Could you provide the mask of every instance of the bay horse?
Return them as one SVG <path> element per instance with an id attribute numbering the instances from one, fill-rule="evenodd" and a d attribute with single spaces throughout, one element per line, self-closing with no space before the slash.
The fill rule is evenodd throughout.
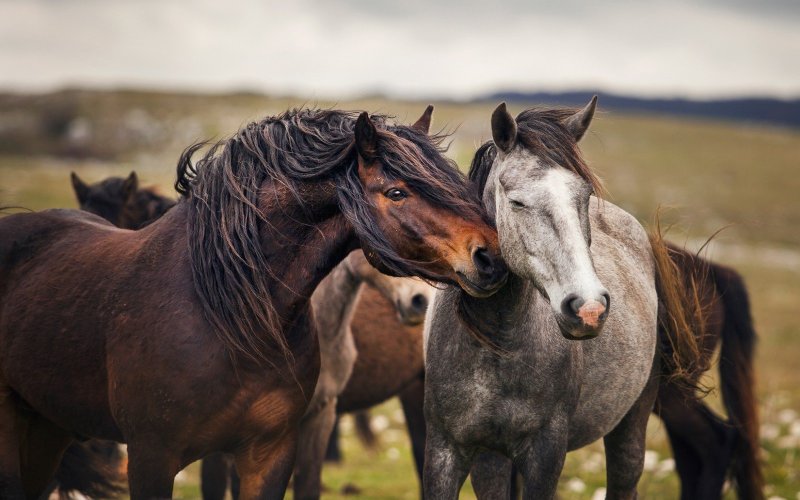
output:
<path id="1" fill-rule="evenodd" d="M 128 443 L 130 492 L 133 499 L 171 497 L 174 475 L 187 464 L 217 450 L 234 453 L 243 498 L 282 498 L 293 466 L 299 423 L 314 389 L 319 369 L 319 349 L 309 303 L 312 290 L 349 251 L 361 246 L 370 262 L 383 271 L 459 285 L 475 296 L 489 296 L 505 283 L 507 271 L 499 252 L 496 232 L 464 178 L 443 154 L 438 141 L 412 126 L 391 125 L 385 117 L 332 110 L 300 109 L 249 124 L 231 138 L 212 147 L 195 166 L 190 159 L 203 145 L 190 146 L 179 159 L 176 187 L 184 197 L 166 215 L 139 231 L 120 230 L 95 215 L 69 210 L 10 215 L 0 220 L 0 446 L 0 496 L 7 498 L 35 497 L 47 486 L 63 452 L 75 437 L 110 439 Z"/>
<path id="2" fill-rule="evenodd" d="M 158 194 L 154 188 L 140 188 L 137 173 L 131 172 L 127 178 L 115 177 L 109 177 L 97 183 L 91 184 L 85 183 L 76 173 L 72 172 L 71 177 L 72 186 L 78 200 L 80 209 L 101 216 L 116 226 L 125 229 L 140 229 L 160 217 L 176 204 L 175 200 Z"/>
<path id="3" fill-rule="evenodd" d="M 660 360 L 656 353 L 659 310 L 682 329 L 674 331 L 675 370 L 691 370 L 697 363 L 698 352 L 691 326 L 693 319 L 676 291 L 680 284 L 673 268 L 654 256 L 662 242 L 650 236 L 632 216 L 607 201 L 598 201 L 599 182 L 580 156 L 576 145 L 592 121 L 597 98 L 580 111 L 529 109 L 514 119 L 502 103 L 491 116 L 493 143 L 473 165 L 470 177 L 477 181 L 488 212 L 495 216 L 502 252 L 511 272 L 507 284 L 491 297 L 473 300 L 451 287 L 435 294 L 425 326 L 426 340 L 425 408 L 427 435 L 423 488 L 426 499 L 455 499 L 471 468 L 476 493 L 482 498 L 507 498 L 511 461 L 524 477 L 524 498 L 553 498 L 567 451 L 580 448 L 602 437 L 605 442 L 608 498 L 636 498 L 636 487 L 643 468 L 647 419 L 658 392 Z"/>

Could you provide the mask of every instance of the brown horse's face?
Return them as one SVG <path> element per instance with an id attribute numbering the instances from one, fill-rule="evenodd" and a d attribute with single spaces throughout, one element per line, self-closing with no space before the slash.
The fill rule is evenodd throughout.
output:
<path id="1" fill-rule="evenodd" d="M 356 125 L 356 135 L 359 154 L 359 178 L 375 212 L 375 219 L 388 243 L 401 257 L 412 261 L 430 277 L 459 284 L 468 294 L 478 297 L 489 296 L 503 285 L 507 277 L 507 268 L 501 256 L 496 230 L 488 225 L 480 215 L 480 208 L 476 206 L 473 217 L 465 217 L 449 207 L 435 204 L 422 196 L 401 179 L 394 179 L 386 175 L 380 161 L 372 158 L 379 158 L 376 144 L 364 144 L 363 137 L 374 133 L 374 128 L 365 113 Z M 376 252 L 365 246 L 365 253 L 372 264 L 385 271 Z"/>
<path id="2" fill-rule="evenodd" d="M 89 185 L 84 182 L 73 172 L 71 176 L 72 185 L 79 203 L 80 209 L 100 216 L 119 227 L 125 227 L 122 218 L 126 205 L 131 201 L 138 188 L 138 178 L 133 171 L 128 178 L 124 179 L 117 177 L 112 177 L 101 182 Z"/>

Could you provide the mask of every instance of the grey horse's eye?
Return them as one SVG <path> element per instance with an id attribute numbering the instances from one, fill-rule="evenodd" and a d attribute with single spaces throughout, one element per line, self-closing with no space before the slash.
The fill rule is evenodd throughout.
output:
<path id="1" fill-rule="evenodd" d="M 525 208 L 525 205 L 521 202 L 513 199 L 509 199 L 509 203 L 512 208 L 516 209 L 520 209 Z"/>

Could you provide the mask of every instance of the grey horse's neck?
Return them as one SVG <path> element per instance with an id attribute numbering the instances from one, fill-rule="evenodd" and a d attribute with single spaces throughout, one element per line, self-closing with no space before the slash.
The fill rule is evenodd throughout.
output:
<path id="1" fill-rule="evenodd" d="M 329 275 L 319 284 L 311 299 L 318 328 L 318 334 L 322 337 L 333 337 L 339 334 L 343 326 L 349 325 L 352 318 L 363 281 L 361 277 L 354 273 L 345 259 L 331 271 Z"/>
<path id="2" fill-rule="evenodd" d="M 521 339 L 517 333 L 526 329 L 520 327 L 528 318 L 528 313 L 533 304 L 539 299 L 540 293 L 531 282 L 511 273 L 507 282 L 500 290 L 490 297 L 479 299 L 474 298 L 462 293 L 459 306 L 460 312 L 464 320 L 478 330 L 479 333 L 496 346 L 502 349 L 511 350 L 519 346 Z"/>

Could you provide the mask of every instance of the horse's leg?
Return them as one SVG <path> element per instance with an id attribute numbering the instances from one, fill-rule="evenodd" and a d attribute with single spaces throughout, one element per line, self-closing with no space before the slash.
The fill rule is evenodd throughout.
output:
<path id="1" fill-rule="evenodd" d="M 224 499 L 228 481 L 228 463 L 224 454 L 220 452 L 208 455 L 201 461 L 201 492 L 203 500 L 220 500 Z"/>
<path id="2" fill-rule="evenodd" d="M 52 485 L 55 474 L 64 452 L 71 443 L 72 439 L 69 434 L 40 416 L 34 416 L 29 421 L 22 448 L 22 457 L 21 472 L 24 488 L 28 498 L 37 498 Z"/>
<path id="3" fill-rule="evenodd" d="M 19 499 L 24 500 L 26 497 L 21 478 L 20 465 L 20 447 L 19 438 L 20 428 L 25 426 L 18 416 L 16 405 L 11 391 L 8 387 L 0 386 L 0 498 L 14 500 Z"/>
<path id="4" fill-rule="evenodd" d="M 668 383 L 661 387 L 658 398 L 659 414 L 665 424 L 676 462 L 676 467 L 681 479 L 681 497 L 687 499 L 715 499 L 720 497 L 735 446 L 736 431 L 700 401 L 686 394 L 677 387 Z"/>
<path id="5" fill-rule="evenodd" d="M 293 470 L 297 447 L 297 430 L 296 428 L 279 437 L 265 438 L 259 441 L 255 441 L 238 451 L 235 456 L 236 468 L 239 476 L 240 484 L 239 498 L 244 500 L 265 499 L 283 499 Z"/>
<path id="6" fill-rule="evenodd" d="M 607 473 L 607 499 L 637 499 L 637 486 L 643 470 L 645 449 L 646 429 L 649 416 L 653 408 L 658 391 L 658 362 L 654 361 L 649 380 L 642 393 L 628 412 L 616 427 L 604 437 Z"/>
<path id="7" fill-rule="evenodd" d="M 512 479 L 512 463 L 510 459 L 495 452 L 486 451 L 478 455 L 473 462 L 472 468 L 470 472 L 470 476 L 474 491 L 478 499 L 497 500 L 510 498 L 510 483 Z"/>
<path id="8" fill-rule="evenodd" d="M 400 393 L 400 399 L 406 422 L 407 428 L 411 442 L 413 455 L 418 476 L 421 485 L 425 453 L 426 431 L 423 407 L 424 399 L 424 376 L 421 376 Z"/>
<path id="9" fill-rule="evenodd" d="M 157 499 L 172 498 L 174 478 L 180 469 L 180 457 L 164 449 L 161 438 L 155 437 L 151 439 L 131 438 L 128 445 L 128 476 L 131 500 Z"/>
<path id="10" fill-rule="evenodd" d="M 230 486 L 231 496 L 233 500 L 238 500 L 240 492 L 240 479 L 234 462 L 230 456 L 227 465 L 229 473 L 230 481 Z"/>
<path id="11" fill-rule="evenodd" d="M 325 461 L 330 462 L 342 462 L 342 455 L 339 441 L 340 437 L 339 426 L 339 416 L 337 416 L 329 441 L 326 451 Z"/>
<path id="12" fill-rule="evenodd" d="M 423 478 L 423 498 L 430 500 L 457 500 L 461 486 L 469 472 L 469 461 L 455 446 L 451 444 L 442 436 L 429 426 L 427 430 L 427 439 Z"/>
<path id="13" fill-rule="evenodd" d="M 293 487 L 295 499 L 300 500 L 318 499 L 321 494 L 321 477 L 326 447 L 336 420 L 336 397 L 327 402 L 315 415 L 305 415 L 300 427 Z"/>
<path id="14" fill-rule="evenodd" d="M 563 468 L 568 446 L 567 439 L 568 433 L 566 419 L 555 418 L 539 430 L 529 443 L 524 443 L 513 458 L 514 464 L 523 477 L 523 498 L 527 500 L 555 498 L 559 477 Z M 506 477 L 511 478 L 510 471 Z"/>

